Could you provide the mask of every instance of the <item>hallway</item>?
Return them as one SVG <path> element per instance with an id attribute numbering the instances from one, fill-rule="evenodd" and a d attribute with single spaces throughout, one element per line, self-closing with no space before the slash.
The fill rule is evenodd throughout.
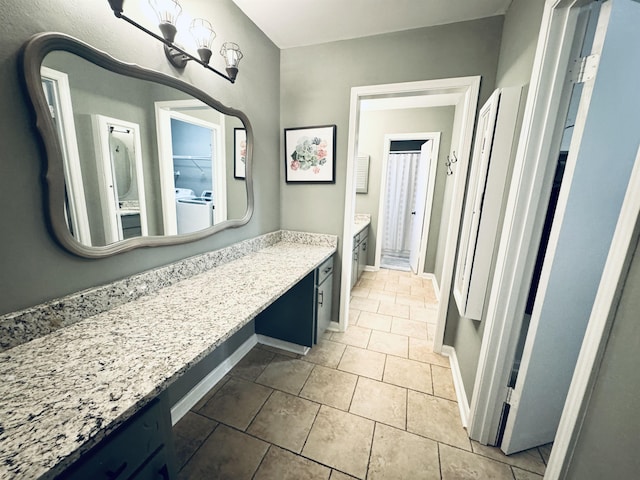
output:
<path id="1" fill-rule="evenodd" d="M 352 292 L 349 329 L 344 333 L 326 333 L 323 340 L 304 357 L 261 345 L 255 347 L 173 428 L 181 479 L 332 479 L 493 479 L 526 480 L 542 479 L 550 451 L 543 447 L 506 457 L 496 448 L 484 446 L 469 440 L 461 424 L 448 359 L 433 352 L 431 347 L 437 310 L 437 302 L 431 282 L 408 272 L 382 270 L 365 273 Z"/>

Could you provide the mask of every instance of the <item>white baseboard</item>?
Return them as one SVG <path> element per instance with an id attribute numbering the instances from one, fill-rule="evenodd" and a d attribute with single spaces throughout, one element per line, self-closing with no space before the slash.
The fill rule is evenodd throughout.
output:
<path id="1" fill-rule="evenodd" d="M 459 365 L 455 349 L 452 347 L 447 345 L 443 345 L 441 353 L 449 358 L 456 395 L 463 427 L 466 429 L 468 426 L 469 413 L 470 409 L 462 379 Z"/>
<path id="2" fill-rule="evenodd" d="M 380 270 L 379 267 L 367 265 L 364 267 L 364 271 L 372 272 L 376 272 Z"/>
<path id="3" fill-rule="evenodd" d="M 174 425 L 195 405 L 205 396 L 208 391 L 212 388 L 258 343 L 258 337 L 254 334 L 248 339 L 229 356 L 194 387 L 171 408 L 171 417 L 172 425 Z"/>
<path id="4" fill-rule="evenodd" d="M 261 344 L 270 346 L 294 353 L 302 355 L 306 355 L 311 348 L 304 346 L 258 334 L 256 334 L 257 342 Z"/>
<path id="5" fill-rule="evenodd" d="M 440 301 L 440 290 L 435 274 L 431 273 L 422 273 L 421 277 L 426 279 L 431 280 L 437 300 Z"/>
<path id="6" fill-rule="evenodd" d="M 342 332 L 341 327 L 340 329 L 340 324 L 339 322 L 331 321 L 327 329 L 328 332 Z"/>

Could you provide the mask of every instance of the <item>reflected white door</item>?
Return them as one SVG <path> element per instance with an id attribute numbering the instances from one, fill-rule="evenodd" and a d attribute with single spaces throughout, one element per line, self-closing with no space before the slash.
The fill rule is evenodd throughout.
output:
<path id="1" fill-rule="evenodd" d="M 416 199 L 414 209 L 411 213 L 411 219 L 410 264 L 412 271 L 417 274 L 421 249 L 423 228 L 424 224 L 427 200 L 429 172 L 431 167 L 431 156 L 433 141 L 427 141 L 422 145 L 420 159 L 418 163 L 416 181 Z"/>
<path id="2" fill-rule="evenodd" d="M 633 45 L 640 45 L 640 4 L 631 0 L 603 2 L 593 46 L 598 66 L 586 78 L 580 103 L 565 173 L 534 308 L 516 383 L 511 395 L 510 408 L 501 447 L 506 453 L 513 453 L 553 441 L 572 377 L 630 176 L 639 142 L 638 126 L 640 122 L 640 91 L 637 87 L 637 80 L 640 76 L 640 55 L 621 55 Z"/>
<path id="3" fill-rule="evenodd" d="M 123 217 L 132 215 L 139 216 L 139 231 L 134 236 L 148 236 L 148 230 L 142 154 L 140 131 L 140 126 L 136 123 L 109 117 L 103 115 L 93 114 L 91 117 L 95 142 L 95 148 L 97 163 L 98 184 L 100 195 L 105 244 L 109 244 L 125 239 L 122 222 Z M 120 190 L 117 181 L 121 181 Z M 123 188 L 122 182 L 127 183 Z M 127 160 L 122 163 L 118 160 Z"/>

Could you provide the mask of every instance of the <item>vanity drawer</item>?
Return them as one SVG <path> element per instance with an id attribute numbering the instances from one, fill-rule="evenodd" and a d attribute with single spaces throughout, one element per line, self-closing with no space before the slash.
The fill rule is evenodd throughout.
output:
<path id="1" fill-rule="evenodd" d="M 155 401 L 111 434 L 59 477 L 60 479 L 78 480 L 82 479 L 103 480 L 127 479 L 151 457 L 165 445 L 167 419 L 163 418 L 164 413 L 159 400 Z"/>
<path id="2" fill-rule="evenodd" d="M 353 249 L 357 248 L 357 247 L 360 242 L 360 233 L 359 233 L 355 235 L 354 234 L 352 248 Z"/>
<path id="3" fill-rule="evenodd" d="M 333 266 L 334 268 L 333 259 L 333 255 L 323 262 L 318 268 L 318 272 L 316 284 L 318 285 L 322 284 L 327 277 L 333 273 Z"/>

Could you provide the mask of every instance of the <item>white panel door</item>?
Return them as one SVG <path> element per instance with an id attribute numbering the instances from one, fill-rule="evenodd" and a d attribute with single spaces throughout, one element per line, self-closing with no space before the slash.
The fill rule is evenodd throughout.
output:
<path id="1" fill-rule="evenodd" d="M 511 397 L 509 414 L 501 447 L 508 454 L 553 441 L 557 428 L 609 249 L 640 141 L 640 90 L 637 85 L 640 74 L 640 58 L 636 48 L 640 43 L 640 3 L 630 0 L 610 0 L 603 3 L 594 42 L 593 52 L 599 55 L 597 71 L 593 70 L 585 82 L 556 213 L 517 381 Z"/>
<path id="2" fill-rule="evenodd" d="M 415 208 L 411 213 L 412 218 L 410 248 L 410 265 L 413 272 L 417 274 L 420 254 L 420 249 L 426 208 L 429 172 L 432 161 L 431 156 L 433 141 L 427 141 L 422 145 L 420 159 L 418 163 L 416 179 L 416 203 Z"/>

